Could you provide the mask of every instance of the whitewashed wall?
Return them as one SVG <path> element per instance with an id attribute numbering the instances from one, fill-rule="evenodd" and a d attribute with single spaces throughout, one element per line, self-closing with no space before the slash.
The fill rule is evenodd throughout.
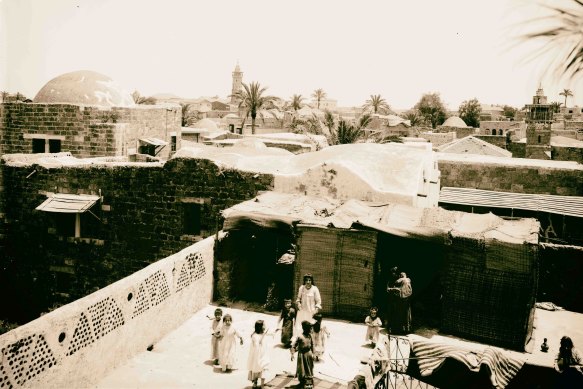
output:
<path id="1" fill-rule="evenodd" d="M 212 295 L 213 254 L 214 238 L 210 237 L 100 290 L 0 336 L 1 361 L 0 366 L 0 388 L 16 387 L 69 388 L 91 387 L 107 373 L 135 355 L 144 351 L 178 326 L 211 301 Z"/>

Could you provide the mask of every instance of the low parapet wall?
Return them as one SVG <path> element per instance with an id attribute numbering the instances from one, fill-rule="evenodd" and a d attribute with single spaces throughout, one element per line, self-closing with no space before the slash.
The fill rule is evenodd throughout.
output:
<path id="1" fill-rule="evenodd" d="M 72 388 L 90 387 L 100 380 L 106 373 L 152 345 L 180 325 L 194 313 L 210 302 L 212 295 L 212 275 L 214 238 L 210 237 L 151 265 L 94 293 L 49 313 L 0 337 L 1 360 L 0 365 L 0 387 L 7 388 L 47 387 Z"/>

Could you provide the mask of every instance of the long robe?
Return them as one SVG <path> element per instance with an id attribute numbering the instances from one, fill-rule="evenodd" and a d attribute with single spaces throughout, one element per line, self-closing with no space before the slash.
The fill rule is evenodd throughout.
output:
<path id="1" fill-rule="evenodd" d="M 302 321 L 312 321 L 313 316 L 318 310 L 322 308 L 321 302 L 321 298 L 319 290 L 314 284 L 309 289 L 302 285 L 299 287 L 297 300 L 296 302 L 300 304 L 300 308 L 297 314 L 296 321 L 296 326 L 301 333 L 301 325 Z"/>
<path id="2" fill-rule="evenodd" d="M 313 351 L 313 343 L 310 335 L 307 336 L 302 333 L 296 339 L 292 348 L 292 352 L 298 351 L 296 375 L 301 385 L 309 385 L 313 384 L 313 370 L 314 366 Z"/>

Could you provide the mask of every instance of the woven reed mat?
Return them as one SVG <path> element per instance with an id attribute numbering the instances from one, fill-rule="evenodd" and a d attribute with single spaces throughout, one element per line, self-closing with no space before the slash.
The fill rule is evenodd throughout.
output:
<path id="1" fill-rule="evenodd" d="M 274 379 L 266 383 L 264 386 L 270 388 L 282 389 L 285 388 L 295 388 L 299 383 L 298 379 L 287 375 L 282 374 L 278 374 Z M 323 380 L 318 378 L 314 378 L 314 389 L 346 389 L 346 386 L 336 382 L 336 383 Z"/>

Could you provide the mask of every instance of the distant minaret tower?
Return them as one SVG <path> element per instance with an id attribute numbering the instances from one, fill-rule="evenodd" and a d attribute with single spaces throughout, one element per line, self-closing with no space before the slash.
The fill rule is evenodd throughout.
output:
<path id="1" fill-rule="evenodd" d="M 231 104 L 238 104 L 237 100 L 234 96 L 236 93 L 242 89 L 242 86 L 243 72 L 241 72 L 238 61 L 237 62 L 235 69 L 232 74 L 232 83 L 231 100 Z"/>

